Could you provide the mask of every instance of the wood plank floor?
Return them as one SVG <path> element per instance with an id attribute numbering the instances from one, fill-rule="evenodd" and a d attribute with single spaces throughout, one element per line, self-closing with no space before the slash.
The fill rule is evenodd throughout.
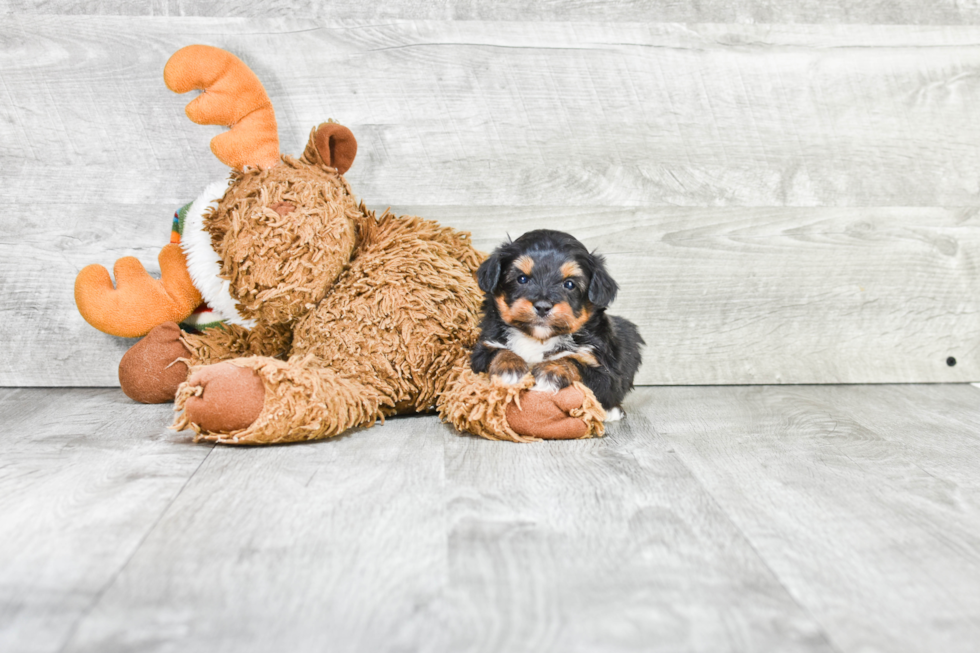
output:
<path id="1" fill-rule="evenodd" d="M 431 417 L 405 418 L 327 442 L 254 449 L 193 444 L 186 434 L 169 432 L 170 406 L 135 406 L 114 389 L 3 389 L 0 401 L 0 650 L 7 651 L 683 651 L 972 651 L 980 638 L 980 389 L 967 385 L 863 386 L 648 387 L 637 390 L 627 404 L 629 415 L 602 440 L 513 446 L 460 435 Z"/>

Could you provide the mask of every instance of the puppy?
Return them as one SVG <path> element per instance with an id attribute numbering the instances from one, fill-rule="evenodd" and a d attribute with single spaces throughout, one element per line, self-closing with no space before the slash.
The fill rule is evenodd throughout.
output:
<path id="1" fill-rule="evenodd" d="M 477 274 L 479 286 L 485 293 L 480 337 L 471 357 L 471 368 L 478 373 L 487 372 L 509 384 L 516 384 L 530 371 L 537 382 L 533 389 L 556 392 L 578 380 L 591 389 L 606 411 L 610 421 L 622 418 L 621 402 L 633 386 L 633 380 L 641 362 L 640 347 L 645 344 L 633 323 L 622 318 L 606 315 L 606 308 L 615 298 L 619 287 L 606 271 L 603 256 L 590 253 L 577 239 L 566 233 L 550 230 L 535 230 L 498 247 L 480 267 Z"/>

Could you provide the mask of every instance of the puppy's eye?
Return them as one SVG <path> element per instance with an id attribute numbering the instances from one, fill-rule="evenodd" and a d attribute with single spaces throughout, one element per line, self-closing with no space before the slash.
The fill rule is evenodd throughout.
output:
<path id="1" fill-rule="evenodd" d="M 526 275 L 523 274 L 518 276 L 516 280 L 520 284 L 524 284 L 528 283 L 529 279 L 530 278 Z"/>
<path id="2" fill-rule="evenodd" d="M 575 284 L 573 281 L 569 279 L 570 280 L 565 280 L 563 284 L 563 287 L 568 290 L 574 290 L 575 288 Z"/>

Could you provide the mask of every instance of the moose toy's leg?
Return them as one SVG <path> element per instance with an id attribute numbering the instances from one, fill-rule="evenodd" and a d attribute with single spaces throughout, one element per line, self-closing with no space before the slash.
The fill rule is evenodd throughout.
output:
<path id="1" fill-rule="evenodd" d="M 472 372 L 467 365 L 457 367 L 446 390 L 439 399 L 438 408 L 443 419 L 453 424 L 457 429 L 490 439 L 528 442 L 543 439 L 577 439 L 603 435 L 605 413 L 591 391 L 578 382 L 557 393 L 533 391 L 529 390 L 535 383 L 534 378 L 528 374 L 519 384 L 508 385 L 497 379 Z"/>
<path id="2" fill-rule="evenodd" d="M 172 428 L 179 430 L 191 427 L 199 438 L 229 444 L 257 444 L 311 440 L 335 436 L 353 427 L 371 425 L 393 407 L 392 400 L 376 386 L 342 377 L 332 370 L 319 367 L 317 359 L 311 356 L 293 358 L 288 361 L 255 356 L 192 369 L 190 378 L 178 390 L 175 409 L 181 411 Z"/>
<path id="3" fill-rule="evenodd" d="M 288 347 L 289 331 L 282 329 L 248 330 L 235 325 L 208 329 L 202 333 L 191 334 L 182 331 L 175 322 L 166 322 L 154 328 L 125 354 L 119 364 L 119 380 L 124 393 L 131 398 L 142 403 L 165 403 L 173 401 L 179 385 L 187 379 L 188 369 L 187 360 L 192 365 L 209 364 L 249 355 L 272 355 Z"/>

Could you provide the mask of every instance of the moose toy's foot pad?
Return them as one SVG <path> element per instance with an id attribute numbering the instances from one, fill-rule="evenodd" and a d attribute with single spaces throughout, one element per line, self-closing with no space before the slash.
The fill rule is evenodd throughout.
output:
<path id="1" fill-rule="evenodd" d="M 585 437 L 588 432 L 588 426 L 584 420 L 570 415 L 573 410 L 582 408 L 585 398 L 584 393 L 571 385 L 557 393 L 534 391 L 526 392 L 520 399 L 520 406 L 515 402 L 508 406 L 506 412 L 507 421 L 513 430 L 522 435 L 546 439 L 577 439 Z"/>
<path id="2" fill-rule="evenodd" d="M 166 322 L 154 328 L 125 354 L 120 362 L 118 372 L 120 384 L 125 394 L 136 401 L 144 403 L 165 403 L 174 401 L 179 384 L 186 380 L 189 371 L 187 365 L 179 359 L 191 357 L 181 340 L 181 330 L 175 322 Z"/>
<path id="3" fill-rule="evenodd" d="M 186 417 L 203 431 L 228 433 L 246 428 L 255 422 L 261 413 L 265 398 L 265 388 L 262 380 L 251 368 L 238 366 L 227 363 L 218 363 L 198 370 L 188 380 L 188 384 L 197 394 L 188 398 L 184 407 Z"/>

